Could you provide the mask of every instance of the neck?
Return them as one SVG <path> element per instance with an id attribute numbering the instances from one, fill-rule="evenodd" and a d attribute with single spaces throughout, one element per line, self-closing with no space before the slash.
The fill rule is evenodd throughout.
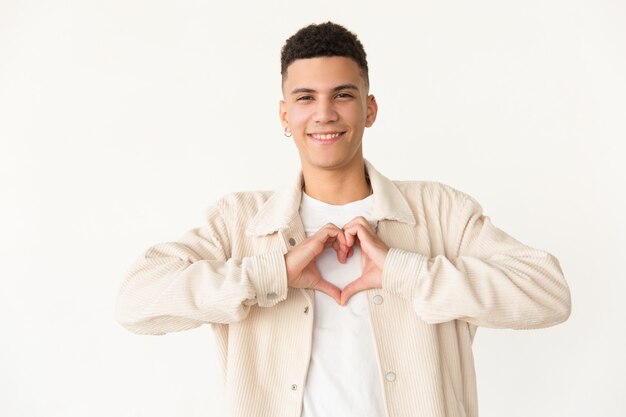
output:
<path id="1" fill-rule="evenodd" d="M 362 158 L 349 166 L 339 168 L 327 169 L 312 168 L 303 166 L 304 188 L 304 192 L 311 197 L 332 205 L 341 205 L 366 198 L 371 192 L 369 181 L 366 177 L 364 162 Z"/>

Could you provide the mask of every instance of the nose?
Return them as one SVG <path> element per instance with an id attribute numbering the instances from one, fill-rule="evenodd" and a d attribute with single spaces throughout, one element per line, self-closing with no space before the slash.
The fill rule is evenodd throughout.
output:
<path id="1" fill-rule="evenodd" d="M 321 124 L 326 123 L 337 121 L 338 115 L 335 108 L 332 100 L 318 100 L 316 104 L 317 104 L 315 111 L 314 117 L 314 121 Z"/>

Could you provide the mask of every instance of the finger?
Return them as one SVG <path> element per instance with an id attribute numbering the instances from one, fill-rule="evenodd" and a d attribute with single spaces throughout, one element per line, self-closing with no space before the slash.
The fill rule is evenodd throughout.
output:
<path id="1" fill-rule="evenodd" d="M 331 223 L 329 223 L 323 227 L 325 229 L 322 236 L 326 235 L 326 242 L 325 247 L 333 246 L 336 250 L 341 256 L 339 257 L 345 259 L 348 250 L 349 250 L 343 230 L 339 228 L 335 225 Z M 338 245 L 334 242 L 337 241 Z M 330 241 L 332 245 L 328 243 Z"/>
<path id="2" fill-rule="evenodd" d="M 367 242 L 371 241 L 371 235 L 367 229 L 362 225 L 357 223 L 345 229 L 344 230 L 344 234 L 345 232 L 348 241 L 352 240 L 352 247 L 357 239 L 361 242 Z"/>
<path id="3" fill-rule="evenodd" d="M 363 278 L 363 276 L 360 276 L 345 287 L 343 289 L 341 292 L 340 305 L 345 306 L 350 298 L 355 294 L 361 291 L 363 291 L 369 288 L 367 284 Z"/>
<path id="4" fill-rule="evenodd" d="M 341 245 L 339 241 L 337 240 L 336 239 L 333 245 L 333 249 L 335 250 L 337 258 L 340 263 L 345 263 L 347 255 L 348 250 L 346 245 Z"/>
<path id="5" fill-rule="evenodd" d="M 357 232 L 354 228 L 354 226 L 353 226 L 346 228 L 344 226 L 344 234 L 346 241 L 347 246 L 351 248 L 354 246 L 356 240 L 356 236 Z"/>
<path id="6" fill-rule="evenodd" d="M 374 229 L 372 225 L 362 216 L 357 216 L 345 225 L 344 226 L 344 231 L 346 228 L 350 228 L 358 224 L 363 226 L 364 227 L 369 231 L 374 234 Z"/>
<path id="7" fill-rule="evenodd" d="M 369 258 L 377 267 L 382 269 L 389 249 L 389 247 L 375 234 L 370 233 L 364 226 L 359 224 L 353 226 L 353 229 L 348 230 L 348 233 L 355 233 L 356 237 L 359 241 L 363 256 Z"/>
<path id="8" fill-rule="evenodd" d="M 316 285 L 314 289 L 319 291 L 329 296 L 334 299 L 338 303 L 340 303 L 341 297 L 341 290 L 337 287 L 324 279 L 320 279 Z"/>
<path id="9" fill-rule="evenodd" d="M 339 229 L 339 233 L 337 234 L 336 239 L 338 243 L 338 250 L 337 250 L 339 262 L 345 262 L 349 248 L 344 231 L 341 229 Z"/>
<path id="10" fill-rule="evenodd" d="M 336 237 L 331 236 L 330 235 L 324 243 L 324 248 L 334 247 L 335 242 L 337 241 Z"/>
<path id="11" fill-rule="evenodd" d="M 345 243 L 346 238 L 341 231 L 337 236 L 333 242 L 333 250 L 334 248 L 337 255 L 337 260 L 341 263 L 345 262 L 346 255 L 348 251 L 348 248 Z"/>
<path id="12" fill-rule="evenodd" d="M 311 237 L 320 243 L 325 243 L 329 237 L 336 237 L 342 230 L 332 223 L 328 223 L 323 226 L 315 233 Z"/>
<path id="13" fill-rule="evenodd" d="M 343 231 L 355 236 L 359 240 L 361 247 L 366 246 L 366 251 L 369 246 L 370 250 L 375 247 L 387 247 L 384 243 L 380 238 L 371 228 L 358 223 Z"/>

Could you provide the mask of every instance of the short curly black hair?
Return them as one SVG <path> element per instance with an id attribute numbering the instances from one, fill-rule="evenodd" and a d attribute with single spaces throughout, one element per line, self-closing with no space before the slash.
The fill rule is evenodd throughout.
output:
<path id="1" fill-rule="evenodd" d="M 369 86 L 368 67 L 365 51 L 362 44 L 354 33 L 351 32 L 341 25 L 328 21 L 329 22 L 318 24 L 312 24 L 303 28 L 287 39 L 281 51 L 281 72 L 283 83 L 286 78 L 288 66 L 296 60 L 301 59 L 320 57 L 337 56 L 347 57 L 352 59 L 358 64 L 367 87 Z"/>

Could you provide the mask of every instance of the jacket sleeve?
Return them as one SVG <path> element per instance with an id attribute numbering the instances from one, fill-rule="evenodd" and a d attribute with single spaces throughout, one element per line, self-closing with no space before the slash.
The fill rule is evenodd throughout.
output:
<path id="1" fill-rule="evenodd" d="M 442 254 L 429 259 L 421 254 L 394 248 L 390 249 L 383 268 L 382 288 L 411 301 L 417 314 L 426 322 L 433 324 L 459 319 L 477 326 L 496 328 L 526 329 L 548 327 L 564 321 L 569 317 L 571 310 L 570 292 L 557 259 L 551 254 L 522 244 L 493 225 L 489 217 L 483 215 L 481 205 L 471 197 L 464 195 L 454 210 L 448 211 L 449 219 L 441 219 L 448 227 L 443 238 L 455 248 L 450 259 Z"/>
<path id="2" fill-rule="evenodd" d="M 247 315 L 251 306 L 270 307 L 285 299 L 287 295 L 287 279 L 283 252 L 273 251 L 240 259 L 230 258 L 231 242 L 220 205 L 215 205 L 207 210 L 207 222 L 205 226 L 188 231 L 178 241 L 157 244 L 148 248 L 129 270 L 119 292 L 116 305 L 116 320 L 130 331 L 141 334 L 162 334 L 195 328 L 205 323 L 229 323 L 243 320 Z"/>

